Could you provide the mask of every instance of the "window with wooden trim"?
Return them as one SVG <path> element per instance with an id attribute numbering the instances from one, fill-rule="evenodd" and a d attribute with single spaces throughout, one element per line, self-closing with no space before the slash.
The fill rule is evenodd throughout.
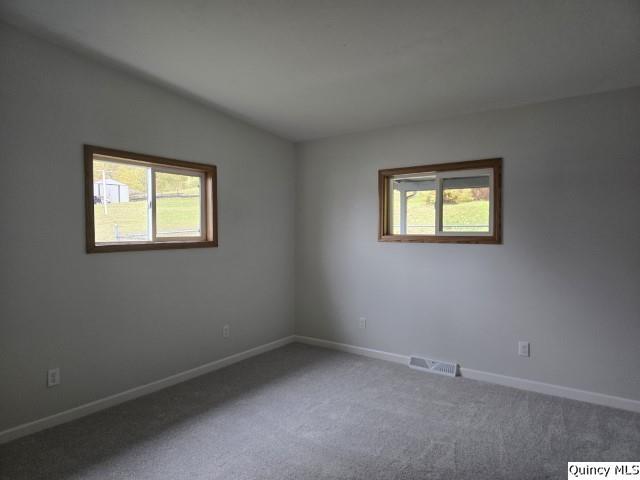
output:
<path id="1" fill-rule="evenodd" d="M 86 245 L 88 253 L 103 252 L 179 248 L 217 247 L 216 167 L 212 165 L 183 161 L 93 146 L 85 144 L 85 196 L 86 218 Z"/>
<path id="2" fill-rule="evenodd" d="M 460 243 L 501 243 L 501 177 L 502 159 L 480 160 L 379 170 L 379 241 L 405 242 Z"/>

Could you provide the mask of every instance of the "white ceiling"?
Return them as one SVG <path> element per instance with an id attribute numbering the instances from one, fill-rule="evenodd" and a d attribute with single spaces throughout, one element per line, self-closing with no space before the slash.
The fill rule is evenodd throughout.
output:
<path id="1" fill-rule="evenodd" d="M 595 92 L 640 85 L 640 0 L 341 0 L 0 0 L 0 16 L 10 23 L 111 60 L 189 94 L 284 137 L 294 140 L 303 140 Z"/>

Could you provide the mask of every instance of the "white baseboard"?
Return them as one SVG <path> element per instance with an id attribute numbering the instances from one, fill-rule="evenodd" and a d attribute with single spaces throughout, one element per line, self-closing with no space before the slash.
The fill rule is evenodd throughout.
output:
<path id="1" fill-rule="evenodd" d="M 515 377 L 506 376 L 498 374 L 465 368 L 460 368 L 461 376 L 468 378 L 539 393 L 545 394 L 591 403 L 604 406 L 626 410 L 640 413 L 640 401 L 632 399 L 577 389 L 568 387 Z"/>
<path id="2" fill-rule="evenodd" d="M 76 419 L 136 398 L 168 387 L 233 364 L 243 360 L 280 347 L 295 341 L 295 336 L 288 336 L 277 340 L 191 369 L 150 383 L 146 384 L 94 401 L 30 422 L 16 426 L 0 432 L 0 444 Z"/>
<path id="3" fill-rule="evenodd" d="M 191 369 L 141 386 L 66 410 L 62 412 L 4 430 L 0 432 L 0 444 L 70 421 L 185 381 L 294 342 L 298 342 L 407 365 L 409 356 L 315 338 L 297 335 L 292 335 Z M 640 401 L 541 382 L 465 368 L 460 368 L 460 372 L 463 377 L 520 389 L 567 398 L 640 413 Z"/>
<path id="4" fill-rule="evenodd" d="M 395 363 L 408 364 L 409 356 L 392 353 L 348 344 L 341 343 L 320 339 L 319 338 L 296 335 L 294 337 L 296 342 L 302 343 L 315 346 L 327 348 L 383 360 L 390 361 Z"/>
<path id="5" fill-rule="evenodd" d="M 640 413 L 640 401 L 636 400 L 546 383 L 515 377 L 508 376 L 461 367 L 460 372 L 462 377 L 529 391 L 545 394 L 596 404 Z M 377 350 L 305 336 L 295 335 L 295 341 L 307 344 L 346 352 L 389 361 L 397 363 L 408 364 L 409 356 Z"/>

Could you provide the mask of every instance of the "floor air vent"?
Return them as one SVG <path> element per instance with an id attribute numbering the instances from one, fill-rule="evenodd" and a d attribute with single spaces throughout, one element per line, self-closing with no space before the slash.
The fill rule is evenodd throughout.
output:
<path id="1" fill-rule="evenodd" d="M 458 372 L 458 365 L 454 363 L 439 361 L 417 356 L 411 356 L 409 362 L 409 367 L 413 369 L 430 372 L 453 377 L 457 376 Z"/>

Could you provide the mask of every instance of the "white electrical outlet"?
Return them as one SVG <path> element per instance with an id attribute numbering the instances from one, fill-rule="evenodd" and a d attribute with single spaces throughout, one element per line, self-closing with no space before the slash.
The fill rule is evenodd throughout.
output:
<path id="1" fill-rule="evenodd" d="M 518 352 L 519 356 L 528 357 L 530 356 L 530 346 L 529 342 L 523 341 L 519 341 L 518 344 Z"/>
<path id="2" fill-rule="evenodd" d="M 366 328 L 366 318 L 364 317 L 360 317 L 359 320 L 359 328 L 364 329 Z"/>
<path id="3" fill-rule="evenodd" d="M 53 369 L 49 369 L 47 373 L 47 387 L 52 387 L 57 385 L 60 384 L 60 370 L 59 368 L 55 368 Z"/>
<path id="4" fill-rule="evenodd" d="M 228 325 L 224 325 L 222 331 L 223 336 L 224 338 L 228 338 L 230 335 L 230 326 Z"/>

